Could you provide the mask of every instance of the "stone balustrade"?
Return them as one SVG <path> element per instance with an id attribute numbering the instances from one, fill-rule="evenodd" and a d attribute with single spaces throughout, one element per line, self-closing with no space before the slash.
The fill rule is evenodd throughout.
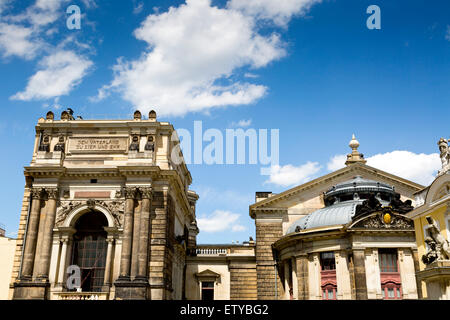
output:
<path id="1" fill-rule="evenodd" d="M 197 248 L 196 251 L 197 255 L 226 255 L 227 253 L 227 249 L 225 248 Z"/>
<path id="2" fill-rule="evenodd" d="M 58 298 L 58 300 L 108 300 L 108 293 L 104 292 L 62 292 L 57 294 Z"/>

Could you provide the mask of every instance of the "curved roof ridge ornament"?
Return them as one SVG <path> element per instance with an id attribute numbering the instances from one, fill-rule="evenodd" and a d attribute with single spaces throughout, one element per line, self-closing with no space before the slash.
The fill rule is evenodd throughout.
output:
<path id="1" fill-rule="evenodd" d="M 352 151 L 351 153 L 347 155 L 347 159 L 345 163 L 346 166 L 357 163 L 361 163 L 365 164 L 367 162 L 364 158 L 364 155 L 362 154 L 357 150 L 360 145 L 359 141 L 356 138 L 354 133 L 351 140 L 349 143 L 349 147 L 353 150 Z"/>

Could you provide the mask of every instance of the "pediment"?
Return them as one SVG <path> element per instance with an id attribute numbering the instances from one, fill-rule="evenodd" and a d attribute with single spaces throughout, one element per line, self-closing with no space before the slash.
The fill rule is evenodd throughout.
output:
<path id="1" fill-rule="evenodd" d="M 360 217 L 355 217 L 353 221 L 349 223 L 346 229 L 349 230 L 361 229 L 366 230 L 407 230 L 414 231 L 414 225 L 413 220 L 403 215 L 394 212 L 389 208 L 387 207 L 382 210 L 378 212 L 370 214 L 366 216 Z"/>
<path id="2" fill-rule="evenodd" d="M 208 269 L 201 272 L 195 274 L 196 277 L 201 279 L 208 278 L 213 278 L 215 279 L 220 278 L 221 275 L 220 274 L 213 271 L 209 269 Z"/>
<path id="3" fill-rule="evenodd" d="M 450 195 L 450 174 L 444 174 L 435 179 L 429 188 L 426 197 L 426 203 L 430 204 L 431 203 L 435 202 L 449 195 Z"/>
<path id="4" fill-rule="evenodd" d="M 405 198 L 414 199 L 414 194 L 425 187 L 408 180 L 383 171 L 366 165 L 361 163 L 357 163 L 343 168 L 303 184 L 280 193 L 258 202 L 250 206 L 250 215 L 255 210 L 282 209 L 286 209 L 319 196 L 333 186 L 359 175 L 363 178 L 382 182 L 394 186 L 396 191 Z"/>

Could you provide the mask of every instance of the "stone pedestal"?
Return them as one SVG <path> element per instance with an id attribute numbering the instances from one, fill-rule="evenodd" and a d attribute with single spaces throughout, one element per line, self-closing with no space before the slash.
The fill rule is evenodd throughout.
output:
<path id="1" fill-rule="evenodd" d="M 115 283 L 115 300 L 145 300 L 150 299 L 149 294 L 149 286 L 148 282 L 141 281 L 137 280 L 133 281 L 127 281 L 119 278 Z"/>
<path id="2" fill-rule="evenodd" d="M 44 300 L 48 299 L 48 295 L 50 284 L 48 281 L 43 282 L 29 281 L 18 281 L 14 283 L 14 289 L 13 300 Z"/>
<path id="3" fill-rule="evenodd" d="M 429 265 L 423 270 L 416 273 L 416 276 L 419 281 L 423 281 L 426 283 L 427 293 L 427 300 L 450 300 L 450 260 L 439 260 Z"/>

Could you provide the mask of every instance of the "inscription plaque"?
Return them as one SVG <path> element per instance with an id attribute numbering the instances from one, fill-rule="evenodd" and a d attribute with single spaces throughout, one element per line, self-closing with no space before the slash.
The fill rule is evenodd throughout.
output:
<path id="1" fill-rule="evenodd" d="M 100 152 L 116 152 L 123 153 L 127 151 L 128 137 L 82 137 L 75 137 L 69 139 L 69 152 L 74 153 Z"/>

